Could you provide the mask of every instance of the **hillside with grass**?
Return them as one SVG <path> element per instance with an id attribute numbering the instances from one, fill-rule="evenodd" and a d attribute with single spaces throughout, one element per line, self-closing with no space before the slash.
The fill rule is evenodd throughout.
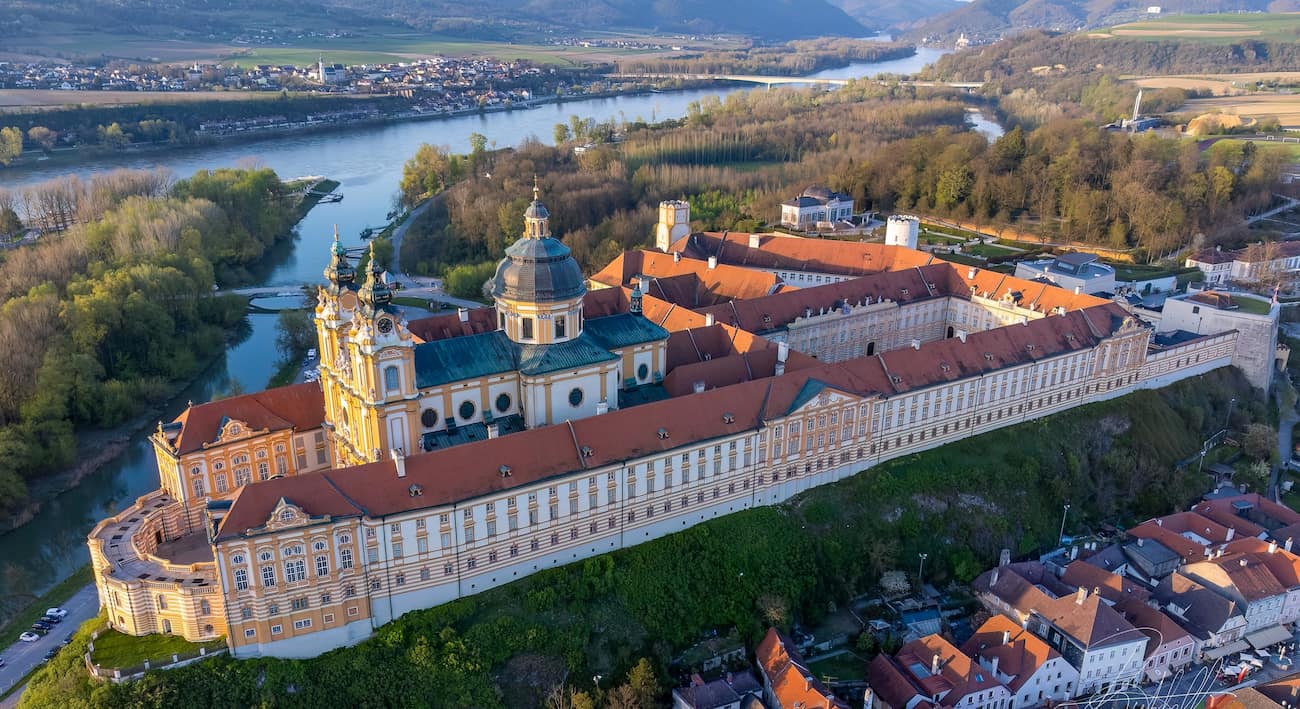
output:
<path id="1" fill-rule="evenodd" d="M 312 37 L 363 36 L 368 30 L 401 28 L 460 38 L 538 42 L 583 32 L 604 35 L 614 31 L 703 35 L 717 33 L 738 34 L 769 39 L 786 39 L 830 35 L 859 37 L 869 33 L 866 27 L 826 0 L 595 0 L 575 4 L 564 0 L 485 0 L 469 5 L 451 0 L 390 0 L 378 4 L 359 0 L 266 0 L 260 3 L 249 0 L 170 0 L 74 0 L 62 4 L 37 0 L 0 0 L 0 33 L 32 36 L 57 30 L 61 35 L 89 30 L 123 36 L 156 37 L 162 45 L 169 39 L 228 44 L 234 37 L 244 37 L 243 43 L 280 45 Z"/>
<path id="2" fill-rule="evenodd" d="M 552 688 L 564 684 L 590 692 L 592 677 L 621 678 L 644 656 L 669 686 L 692 668 L 670 665 L 671 659 L 704 636 L 734 628 L 751 649 L 768 625 L 815 624 L 859 594 L 874 593 L 885 571 L 914 568 L 918 552 L 928 553 L 926 582 L 964 584 L 995 561 L 1001 547 L 1021 558 L 1049 548 L 1057 535 L 1062 504 L 1072 504 L 1068 532 L 1078 533 L 1105 523 L 1121 526 L 1190 505 L 1207 486 L 1208 478 L 1174 464 L 1198 451 L 1206 434 L 1221 427 L 1233 398 L 1232 425 L 1238 430 L 1267 417 L 1266 408 L 1237 370 L 1225 368 L 1158 391 L 1143 391 L 887 462 L 839 483 L 813 489 L 782 505 L 738 512 L 637 547 L 547 571 L 466 599 L 404 615 L 361 644 L 304 661 L 215 659 L 122 685 L 93 686 L 75 662 L 55 662 L 35 675 L 19 707 L 303 707 L 340 706 L 537 707 Z"/>
<path id="3" fill-rule="evenodd" d="M 950 42 L 963 34 L 974 40 L 992 40 L 1028 29 L 1067 31 L 1100 28 L 1150 19 L 1146 11 L 1150 3 L 1133 0 L 974 0 L 966 5 L 918 24 L 907 33 L 907 38 L 938 42 Z M 1216 13 L 1275 13 L 1300 11 L 1300 3 L 1295 0 L 1172 0 L 1160 4 L 1163 16 L 1155 22 L 1197 21 L 1195 16 Z M 1233 14 L 1230 21 L 1242 21 L 1243 15 Z"/>

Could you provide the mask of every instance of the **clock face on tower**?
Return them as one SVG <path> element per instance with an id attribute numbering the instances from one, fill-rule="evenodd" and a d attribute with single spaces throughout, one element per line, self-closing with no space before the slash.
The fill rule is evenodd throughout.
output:
<path id="1" fill-rule="evenodd" d="M 386 318 L 381 318 L 377 324 L 378 331 L 383 334 L 388 334 L 392 332 L 393 328 L 393 320 Z"/>

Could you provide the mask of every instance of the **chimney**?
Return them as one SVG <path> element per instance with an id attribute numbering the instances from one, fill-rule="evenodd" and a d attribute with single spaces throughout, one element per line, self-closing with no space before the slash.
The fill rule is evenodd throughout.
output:
<path id="1" fill-rule="evenodd" d="M 935 654 L 932 656 L 931 671 L 931 675 L 938 675 L 940 671 L 941 663 L 941 659 L 939 654 Z"/>
<path id="2" fill-rule="evenodd" d="M 1000 567 L 995 567 L 992 571 L 990 582 L 990 586 L 995 585 L 998 581 L 1000 574 Z"/>
<path id="3" fill-rule="evenodd" d="M 1273 554 L 1277 552 L 1278 545 L 1276 541 L 1270 541 L 1268 548 L 1268 553 Z"/>
<path id="4" fill-rule="evenodd" d="M 1245 567 L 1249 564 L 1247 559 L 1243 557 L 1243 558 L 1239 559 L 1239 564 L 1241 567 Z"/>
<path id="5" fill-rule="evenodd" d="M 708 256 L 707 266 L 710 271 L 716 268 L 718 264 L 717 256 Z"/>
<path id="6" fill-rule="evenodd" d="M 697 394 L 705 392 L 705 382 L 701 380 L 693 382 L 693 392 Z"/>
<path id="7" fill-rule="evenodd" d="M 921 347 L 921 341 L 918 339 L 912 339 L 911 344 L 912 348 L 919 351 Z"/>
<path id="8" fill-rule="evenodd" d="M 1077 284 L 1074 288 L 1074 294 L 1076 295 L 1080 295 L 1082 291 L 1082 286 Z"/>
<path id="9" fill-rule="evenodd" d="M 1226 535 L 1225 540 L 1229 542 L 1233 540 L 1235 536 L 1235 527 L 1230 527 L 1227 531 Z"/>
<path id="10" fill-rule="evenodd" d="M 968 270 L 968 279 L 974 279 L 977 274 L 977 269 L 974 267 L 970 267 Z"/>
<path id="11" fill-rule="evenodd" d="M 1004 630 L 1002 637 L 1002 645 L 1007 645 L 1010 641 L 1010 630 Z"/>
<path id="12" fill-rule="evenodd" d="M 990 672 L 996 677 L 998 671 L 999 661 L 999 657 L 995 655 L 992 659 L 991 667 Z"/>
<path id="13" fill-rule="evenodd" d="M 758 234 L 750 234 L 748 242 L 751 249 L 756 249 L 760 248 L 761 244 L 761 236 Z"/>
<path id="14" fill-rule="evenodd" d="M 964 344 L 967 340 L 967 333 L 964 331 L 958 331 L 957 334 L 958 339 Z"/>
<path id="15" fill-rule="evenodd" d="M 1292 538 L 1288 537 L 1285 541 L 1283 547 L 1285 551 L 1290 552 L 1292 551 L 1292 542 L 1293 542 Z"/>
<path id="16" fill-rule="evenodd" d="M 487 436 L 488 439 L 494 439 L 500 437 L 500 427 L 498 422 L 493 421 L 486 424 Z"/>
<path id="17" fill-rule="evenodd" d="M 1077 545 L 1071 547 L 1070 558 L 1072 561 L 1078 559 L 1079 548 Z"/>
<path id="18" fill-rule="evenodd" d="M 673 255 L 673 259 L 674 263 L 679 263 L 681 260 L 681 253 L 674 250 Z"/>
<path id="19" fill-rule="evenodd" d="M 406 477 L 405 459 L 403 451 L 400 449 L 390 449 L 390 455 L 394 462 L 398 478 L 402 478 Z"/>
<path id="20" fill-rule="evenodd" d="M 1144 545 L 1145 539 L 1140 537 L 1139 537 L 1137 541 L 1137 546 L 1141 547 Z"/>
<path id="21" fill-rule="evenodd" d="M 1158 526 L 1163 526 L 1163 518 L 1156 518 L 1156 522 Z"/>
<path id="22" fill-rule="evenodd" d="M 609 409 L 609 405 L 607 400 L 603 399 L 597 402 L 595 411 L 596 415 L 602 415 L 608 413 Z"/>
<path id="23" fill-rule="evenodd" d="M 783 363 L 788 360 L 789 346 L 787 342 L 778 342 L 778 348 L 777 361 Z"/>
<path id="24" fill-rule="evenodd" d="M 999 561 L 999 566 L 1006 566 L 1010 564 L 1011 558 L 1011 554 L 1010 549 L 1006 548 L 1002 548 L 1000 552 Z"/>
<path id="25" fill-rule="evenodd" d="M 715 316 L 711 313 L 706 313 L 705 318 L 705 326 L 713 326 L 715 323 Z"/>
<path id="26" fill-rule="evenodd" d="M 467 308 L 463 307 L 458 308 L 458 318 L 461 323 L 467 323 L 469 318 L 469 312 Z"/>
<path id="27" fill-rule="evenodd" d="M 1084 587 L 1079 587 L 1076 592 L 1076 601 L 1075 601 L 1077 605 L 1083 605 L 1087 597 L 1087 589 Z"/>

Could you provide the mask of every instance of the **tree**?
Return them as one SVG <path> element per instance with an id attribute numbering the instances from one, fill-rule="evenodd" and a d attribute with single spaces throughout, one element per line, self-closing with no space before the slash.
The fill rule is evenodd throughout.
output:
<path id="1" fill-rule="evenodd" d="M 16 212 L 11 207 L 0 207 L 0 238 L 12 237 L 22 231 L 23 225 Z"/>
<path id="2" fill-rule="evenodd" d="M 563 123 L 556 123 L 553 132 L 555 142 L 557 146 L 562 144 L 570 140 L 570 131 L 568 126 Z"/>
<path id="3" fill-rule="evenodd" d="M 58 133 L 46 127 L 37 125 L 28 129 L 27 136 L 29 140 L 39 145 L 47 151 L 52 149 L 58 137 Z"/>
<path id="4" fill-rule="evenodd" d="M 0 128 L 0 165 L 7 165 L 22 154 L 23 136 L 21 129 L 12 127 Z"/>
<path id="5" fill-rule="evenodd" d="M 469 141 L 471 146 L 471 155 L 478 156 L 486 150 L 487 142 L 487 136 L 477 132 L 472 132 L 469 137 Z"/>
<path id="6" fill-rule="evenodd" d="M 293 362 L 301 359 L 316 345 L 316 333 L 312 319 L 306 310 L 294 310 L 280 311 L 277 324 L 278 330 L 276 343 L 277 349 L 285 362 Z"/>
<path id="7" fill-rule="evenodd" d="M 1269 460 L 1277 451 L 1277 432 L 1269 425 L 1258 423 L 1251 423 L 1245 430 L 1242 443 L 1244 452 L 1249 456 L 1257 460 Z"/>
<path id="8" fill-rule="evenodd" d="M 662 690 L 649 660 L 643 657 L 638 662 L 629 672 L 628 679 L 628 684 L 633 690 L 639 701 L 641 706 L 647 708 L 657 706 L 657 699 Z"/>
<path id="9" fill-rule="evenodd" d="M 910 583 L 907 580 L 905 573 L 900 570 L 893 570 L 887 572 L 881 576 L 880 581 L 881 589 L 888 595 L 898 596 L 908 593 L 911 589 Z"/>

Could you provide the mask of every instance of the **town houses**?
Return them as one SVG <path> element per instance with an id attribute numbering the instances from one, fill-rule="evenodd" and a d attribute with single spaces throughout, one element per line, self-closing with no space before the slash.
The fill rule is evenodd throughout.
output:
<path id="1" fill-rule="evenodd" d="M 782 235 L 675 234 L 685 203 L 661 205 L 662 252 L 632 251 L 589 280 L 550 229 L 550 214 L 537 192 L 524 215 L 524 233 L 508 250 L 490 284 L 494 305 L 413 321 L 396 305 L 376 261 L 360 272 L 339 243 L 328 255 L 315 313 L 321 382 L 193 405 L 153 434 L 162 487 L 96 527 L 88 539 L 100 597 L 111 626 L 126 633 L 170 632 L 193 640 L 225 636 L 234 656 L 305 657 L 359 641 L 407 611 L 444 604 L 546 569 L 647 541 L 732 512 L 785 501 L 805 490 L 866 471 L 882 461 L 1093 402 L 1174 382 L 1234 363 L 1236 330 L 1156 337 L 1152 327 L 1108 299 L 940 260 L 903 246 L 810 240 Z M 1061 658 L 1077 671 L 1070 693 L 1141 677 L 1150 639 L 1110 604 L 1124 584 L 1070 591 L 1056 578 L 1052 594 L 1034 587 L 1004 599 L 999 582 L 989 584 L 992 593 L 1047 649 L 1024 638 L 1022 656 Z M 1021 694 L 991 671 L 962 690 L 988 704 Z M 1272 575 L 1266 555 L 1286 550 L 1236 546 L 1215 561 L 1230 567 L 1243 554 Z M 947 684 L 994 661 L 995 655 L 939 666 Z M 1264 603 L 1246 637 L 1268 631 L 1288 606 Z M 931 644 L 909 650 L 925 666 L 960 649 Z M 798 671 L 800 661 L 777 638 L 763 651 Z M 1214 589 L 1228 582 L 1213 574 L 1188 572 L 1187 579 Z M 796 287 L 781 275 L 798 272 L 806 285 Z M 1008 579 L 1018 573 L 1009 565 L 992 572 Z M 765 691 L 779 682 L 764 674 Z"/>

